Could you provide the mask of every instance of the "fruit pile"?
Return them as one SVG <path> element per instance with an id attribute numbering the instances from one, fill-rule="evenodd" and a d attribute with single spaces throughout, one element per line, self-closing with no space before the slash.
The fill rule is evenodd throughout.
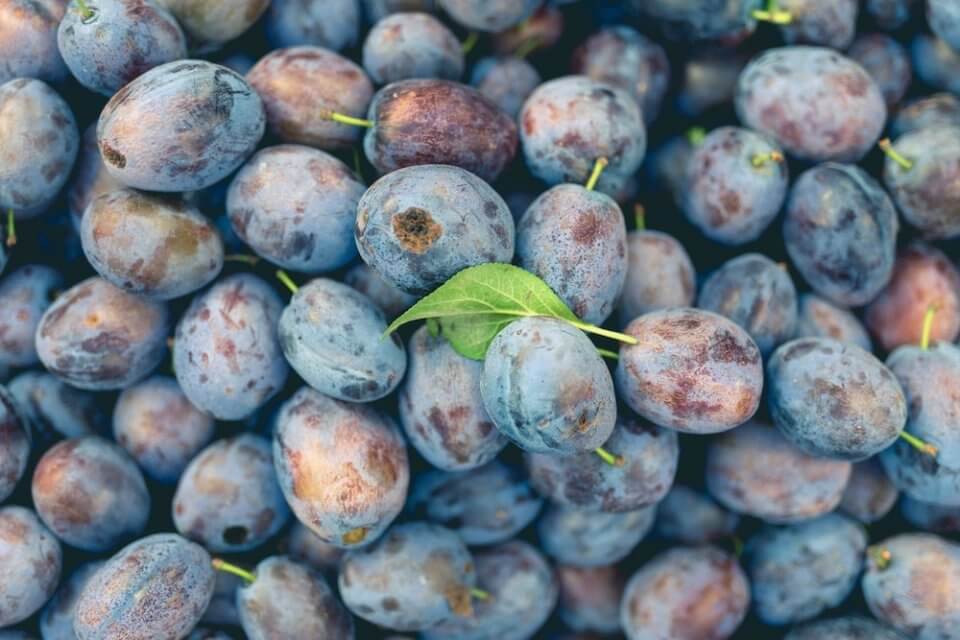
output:
<path id="1" fill-rule="evenodd" d="M 960 176 L 960 0 L 0 0 L 0 640 L 528 640 L 757 640 L 960 640 Z"/>

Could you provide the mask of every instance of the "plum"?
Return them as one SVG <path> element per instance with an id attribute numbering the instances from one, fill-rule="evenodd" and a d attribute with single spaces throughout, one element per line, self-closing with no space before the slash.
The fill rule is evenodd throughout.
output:
<path id="1" fill-rule="evenodd" d="M 0 509 L 0 628 L 15 624 L 24 620 L 40 609 L 55 592 L 60 578 L 62 563 L 62 553 L 60 544 L 54 536 L 41 522 L 31 510 L 18 506 L 7 506 Z"/>
<path id="2" fill-rule="evenodd" d="M 57 271 L 47 266 L 39 264 L 30 264 L 5 275 L 0 281 L 0 364 L 9 367 L 26 367 L 39 362 L 35 344 L 36 329 L 44 312 L 49 306 L 54 296 L 54 292 L 63 286 L 63 279 Z"/>
<path id="3" fill-rule="evenodd" d="M 798 315 L 793 338 L 809 337 L 826 338 L 855 345 L 867 351 L 872 351 L 872 342 L 863 324 L 854 314 L 813 293 L 805 293 L 799 296 Z"/>
<path id="4" fill-rule="evenodd" d="M 37 371 L 25 371 L 11 380 L 8 385 L 9 392 L 15 399 L 36 443 L 42 447 L 61 439 L 104 432 L 108 422 L 97 394 L 77 389 L 67 384 L 50 373 Z"/>
<path id="5" fill-rule="evenodd" d="M 271 0 L 265 21 L 265 29 L 268 40 L 274 49 L 302 45 L 314 45 L 337 51 L 356 44 L 360 29 L 362 14 L 359 0 Z"/>
<path id="6" fill-rule="evenodd" d="M 898 105 L 906 93 L 912 79 L 912 71 L 909 55 L 904 47 L 891 37 L 879 32 L 858 37 L 848 51 L 850 58 L 861 64 L 879 86 L 889 110 Z"/>
<path id="7" fill-rule="evenodd" d="M 675 484 L 657 507 L 656 531 L 662 538 L 688 545 L 698 545 L 723 542 L 732 538 L 740 520 L 738 515 L 721 507 L 706 494 L 681 484 Z"/>
<path id="8" fill-rule="evenodd" d="M 229 3 L 225 3 L 214 0 L 157 0 L 173 13 L 190 39 L 192 47 L 200 51 L 214 50 L 244 33 L 260 18 L 270 4 L 270 0 L 235 0 Z"/>
<path id="9" fill-rule="evenodd" d="M 562 564 L 580 567 L 606 566 L 618 562 L 629 554 L 650 531 L 654 523 L 656 512 L 655 506 L 646 507 L 638 510 L 618 513 L 584 511 L 561 506 L 549 506 L 538 522 L 537 530 L 542 550 Z"/>
<path id="10" fill-rule="evenodd" d="M 626 581 L 616 566 L 582 567 L 560 565 L 555 568 L 559 584 L 559 616 L 567 626 L 575 631 L 613 634 L 620 631 L 619 618 L 619 607 Z"/>
<path id="11" fill-rule="evenodd" d="M 930 34 L 921 33 L 914 37 L 911 46 L 911 58 L 916 76 L 926 84 L 938 89 L 954 92 L 960 91 L 960 80 L 957 72 L 960 68 L 960 55 L 942 40 Z"/>
<path id="12" fill-rule="evenodd" d="M 64 579 L 56 592 L 43 609 L 39 621 L 40 632 L 44 640 L 75 640 L 76 637 L 73 630 L 73 618 L 77 602 L 84 587 L 98 570 L 104 565 L 104 561 L 92 561 L 81 565 L 74 569 L 70 576 Z"/>
<path id="13" fill-rule="evenodd" d="M 787 44 L 807 44 L 820 45 L 841 51 L 848 49 L 855 36 L 859 0 L 778 0 L 777 6 L 779 10 L 789 13 L 793 19 L 788 23 L 780 27 Z"/>
<path id="14" fill-rule="evenodd" d="M 437 0 L 438 5 L 456 22 L 469 29 L 487 32 L 499 32 L 518 25 L 531 16 L 538 7 L 542 4 L 544 0 Z"/>
<path id="15" fill-rule="evenodd" d="M 382 85 L 413 78 L 441 78 L 449 80 L 459 80 L 464 71 L 464 54 L 454 33 L 435 17 L 426 13 L 394 13 L 375 23 L 364 41 L 362 54 L 363 66 L 375 83 Z"/>
<path id="16" fill-rule="evenodd" d="M 921 129 L 933 126 L 960 126 L 960 99 L 949 93 L 935 93 L 926 97 L 914 99 L 904 104 L 897 112 L 890 125 L 892 134 L 896 137 Z"/>
<path id="17" fill-rule="evenodd" d="M 0 502 L 5 501 L 13 491 L 26 470 L 31 452 L 31 441 L 28 423 L 21 414 L 21 410 L 16 400 L 6 388 L 0 386 Z"/>
<path id="18" fill-rule="evenodd" d="M 899 492 L 884 471 L 877 456 L 853 465 L 852 472 L 838 509 L 866 524 L 870 524 L 881 519 L 890 512 L 899 496 Z"/>
<path id="19" fill-rule="evenodd" d="M 285 548 L 290 557 L 303 562 L 320 572 L 329 573 L 334 573 L 338 570 L 340 562 L 347 551 L 325 542 L 312 531 L 298 520 L 294 519 L 286 539 Z"/>
<path id="20" fill-rule="evenodd" d="M 375 302 L 388 320 L 392 320 L 408 309 L 417 301 L 417 297 L 403 291 L 390 282 L 369 266 L 361 261 L 352 267 L 344 274 L 343 281 Z"/>
<path id="21" fill-rule="evenodd" d="M 112 176 L 107 169 L 100 152 L 97 142 L 97 123 L 93 122 L 85 131 L 82 137 L 74 171 L 67 187 L 67 203 L 74 228 L 79 231 L 83 215 L 89 204 L 100 195 L 123 188 L 124 184 Z"/>
<path id="22" fill-rule="evenodd" d="M 0 84 L 17 77 L 29 77 L 52 83 L 59 83 L 70 75 L 57 47 L 57 28 L 64 16 L 68 4 L 67 0 L 10 0 L 0 4 Z"/>
<path id="23" fill-rule="evenodd" d="M 696 286 L 694 266 L 690 257 L 683 245 L 672 236 L 659 231 L 637 230 L 627 234 L 627 247 L 628 265 L 626 277 L 619 303 L 619 315 L 620 325 L 625 326 L 640 315 L 662 309 L 692 306 L 696 295 Z"/>
<path id="24" fill-rule="evenodd" d="M 800 625 L 794 628 L 785 636 L 783 640 L 823 640 L 827 638 L 834 640 L 905 640 L 905 637 L 893 629 L 870 618 L 859 616 L 848 616 L 839 618 L 824 619 Z"/>
<path id="25" fill-rule="evenodd" d="M 677 105 L 682 112 L 689 116 L 695 117 L 717 106 L 732 102 L 734 97 L 738 78 L 747 61 L 744 56 L 723 48 L 716 47 L 693 52 L 684 66 L 682 88 L 677 98 Z"/>
<path id="26" fill-rule="evenodd" d="M 516 118 L 529 95 L 542 83 L 542 78 L 536 68 L 527 61 L 517 56 L 485 57 L 475 64 L 472 71 L 470 84 L 511 118 Z"/>

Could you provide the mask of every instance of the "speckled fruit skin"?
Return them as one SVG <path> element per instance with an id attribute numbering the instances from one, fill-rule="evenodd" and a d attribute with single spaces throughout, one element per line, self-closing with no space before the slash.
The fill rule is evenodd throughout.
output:
<path id="1" fill-rule="evenodd" d="M 846 461 L 808 456 L 794 446 L 774 427 L 758 422 L 750 422 L 715 439 L 708 450 L 706 469 L 706 485 L 710 494 L 726 507 L 736 512 L 757 517 L 771 523 L 792 523 L 816 517 L 831 511 L 839 504 L 851 473 L 851 463 Z"/>
<path id="2" fill-rule="evenodd" d="M 388 320 L 392 320 L 408 309 L 417 301 L 417 297 L 401 290 L 382 276 L 368 265 L 361 261 L 344 274 L 343 281 L 372 300 L 381 309 Z"/>
<path id="3" fill-rule="evenodd" d="M 212 185 L 233 172 L 254 150 L 264 132 L 265 120 L 263 103 L 250 85 L 237 73 L 225 67 L 201 60 L 182 60 L 154 67 L 114 94 L 101 113 L 97 131 L 99 147 L 108 171 L 118 180 L 131 187 L 155 191 L 172 192 L 198 190 Z"/>
<path id="4" fill-rule="evenodd" d="M 842 603 L 855 587 L 863 564 L 863 554 L 868 543 L 866 530 L 853 520 L 837 514 L 828 514 L 816 519 L 782 528 L 767 526 L 748 540 L 745 554 L 755 610 L 760 618 L 768 624 L 779 626 L 811 619 L 823 612 Z"/>
<path id="5" fill-rule="evenodd" d="M 927 13 L 927 19 L 931 30 L 940 38 L 950 45 L 955 51 L 960 49 L 960 4 L 955 0 L 937 0 L 926 3 Z"/>
<path id="6" fill-rule="evenodd" d="M 756 28 L 756 22 L 751 15 L 752 10 L 761 8 L 761 0 L 678 0 L 633 0 L 628 3 L 634 12 L 640 11 L 663 22 L 664 29 L 673 39 L 686 41 L 709 40 L 717 40 L 731 44 L 736 44 L 750 35 Z"/>
<path id="7" fill-rule="evenodd" d="M 486 32 L 500 32 L 520 24 L 534 13 L 543 0 L 436 0 L 440 7 L 456 22 L 469 29 Z"/>
<path id="8" fill-rule="evenodd" d="M 407 351 L 409 363 L 406 376 L 399 393 L 399 414 L 400 422 L 411 445 L 432 465 L 445 471 L 463 471 L 479 467 L 491 461 L 509 442 L 495 427 L 486 412 L 480 392 L 482 364 L 458 354 L 446 339 L 432 336 L 424 325 L 412 335 Z"/>
<path id="9" fill-rule="evenodd" d="M 516 118 L 529 95 L 543 82 L 538 70 L 526 60 L 513 56 L 503 57 L 489 57 L 479 60 L 473 67 L 470 84 L 511 118 Z"/>
<path id="10" fill-rule="evenodd" d="M 853 465 L 852 472 L 840 505 L 840 510 L 867 525 L 882 519 L 891 511 L 899 496 L 899 491 L 886 474 L 877 456 Z"/>
<path id="11" fill-rule="evenodd" d="M 56 40 L 57 28 L 66 10 L 67 0 L 11 0 L 0 5 L 0 84 L 17 77 L 36 78 L 45 82 L 58 83 L 69 76 L 69 72 L 60 55 Z"/>
<path id="12" fill-rule="evenodd" d="M 84 587 L 96 572 L 104 565 L 105 561 L 93 561 L 81 565 L 75 569 L 71 575 L 63 580 L 54 596 L 46 604 L 39 618 L 40 633 L 44 640 L 76 640 L 73 628 L 73 618 L 77 601 Z"/>
<path id="13" fill-rule="evenodd" d="M 239 36 L 249 29 L 266 10 L 270 3 L 269 0 L 236 0 L 232 2 L 222 2 L 218 0 L 157 0 L 173 13 L 190 39 L 192 47 L 200 51 L 215 50 L 225 43 Z"/>
<path id="14" fill-rule="evenodd" d="M 363 145 L 366 157 L 381 174 L 388 174 L 399 169 L 416 165 L 444 164 L 456 166 L 471 172 L 488 182 L 495 180 L 515 156 L 518 142 L 517 127 L 513 119 L 473 87 L 441 79 L 411 79 L 389 84 L 378 91 L 371 103 L 366 117 L 375 123 L 366 133 Z"/>
<path id="15" fill-rule="evenodd" d="M 9 392 L 15 399 L 30 430 L 33 441 L 43 447 L 60 439 L 102 432 L 107 424 L 106 416 L 98 402 L 98 395 L 72 387 L 46 371 L 25 371 L 9 381 L 8 386 Z"/>
<path id="16" fill-rule="evenodd" d="M 74 171 L 67 186 L 66 198 L 69 211 L 74 228 L 79 231 L 83 215 L 87 207 L 94 199 L 103 194 L 123 188 L 123 184 L 117 180 L 108 172 L 101 156 L 97 142 L 97 123 L 93 122 L 85 131 L 82 137 Z"/>
<path id="17" fill-rule="evenodd" d="M 26 470 L 31 452 L 31 441 L 28 423 L 21 414 L 21 409 L 7 388 L 0 386 L 0 502 L 4 501 L 13 491 Z"/>
<path id="18" fill-rule="evenodd" d="M 18 506 L 7 506 L 0 509 L 0 628 L 12 625 L 26 619 L 41 608 L 57 588 L 62 566 L 62 554 L 60 544 L 35 515 L 31 510 Z"/>
<path id="19" fill-rule="evenodd" d="M 884 181 L 906 221 L 930 239 L 952 238 L 960 235 L 960 188 L 956 184 L 960 175 L 960 126 L 934 125 L 899 136 L 893 143 L 895 150 L 914 164 L 908 172 L 889 157 L 884 161 Z"/>
<path id="20" fill-rule="evenodd" d="M 625 221 L 622 212 L 614 200 L 605 194 L 572 184 L 562 184 L 547 190 L 534 201 L 522 216 L 517 226 L 517 258 L 519 266 L 543 279 L 578 317 L 591 324 L 601 324 L 611 313 L 622 291 L 628 268 Z"/>
<path id="21" fill-rule="evenodd" d="M 374 94 L 373 85 L 362 68 L 350 60 L 324 48 L 312 46 L 296 46 L 272 51 L 259 60 L 246 76 L 248 81 L 263 99 L 270 131 L 283 142 L 303 144 L 326 150 L 346 149 L 354 145 L 363 133 L 361 128 L 337 123 L 329 119 L 329 113 L 335 112 L 354 117 L 363 117 Z"/>
<path id="22" fill-rule="evenodd" d="M 318 278 L 299 288 L 280 316 L 278 328 L 279 339 L 285 358 L 309 386 L 337 399 L 355 402 L 369 402 L 384 397 L 393 391 L 402 379 L 407 365 L 407 356 L 399 336 L 383 337 L 388 325 L 380 309 L 368 298 L 351 287 L 334 280 Z"/>
<path id="23" fill-rule="evenodd" d="M 5 275 L 0 282 L 0 364 L 9 367 L 25 367 L 38 363 L 38 358 L 35 346 L 35 333 L 41 317 L 53 298 L 54 291 L 63 286 L 63 280 L 58 272 L 47 266 L 37 264 L 22 267 Z"/>
<path id="24" fill-rule="evenodd" d="M 375 83 L 381 85 L 414 78 L 440 78 L 450 80 L 459 80 L 464 71 L 464 54 L 459 41 L 452 31 L 431 14 L 411 12 L 393 14 L 375 23 L 367 35 L 362 52 L 363 66 Z"/>
<path id="25" fill-rule="evenodd" d="M 670 65 L 666 54 L 661 46 L 630 27 L 620 26 L 602 30 L 594 34 L 574 51 L 571 66 L 573 73 L 584 75 L 597 81 L 622 88 L 633 95 L 641 109 L 645 123 L 651 123 L 657 116 L 670 79 Z"/>
<path id="26" fill-rule="evenodd" d="M 213 438 L 214 419 L 190 404 L 175 379 L 164 376 L 155 376 L 123 391 L 117 399 L 112 418 L 113 435 L 118 444 L 132 456 L 147 476 L 163 484 L 173 484 L 178 480 L 192 457 Z"/>
<path id="27" fill-rule="evenodd" d="M 627 248 L 628 264 L 627 273 L 619 304 L 620 326 L 625 326 L 642 314 L 666 308 L 692 306 L 696 295 L 696 286 L 694 266 L 685 248 L 673 237 L 664 232 L 652 231 L 634 231 L 627 234 Z"/>
<path id="28" fill-rule="evenodd" d="M 87 89 L 109 97 L 125 85 L 149 69 L 187 56 L 187 44 L 186 37 L 173 15 L 153 0 L 98 0 L 90 9 L 94 15 L 85 19 L 83 12 L 75 2 L 71 3 L 58 28 L 57 39 L 59 50 L 72 74 Z"/>
<path id="29" fill-rule="evenodd" d="M 534 175 L 551 185 L 565 182 L 586 183 L 596 159 L 606 157 L 610 163 L 599 177 L 596 190 L 610 194 L 616 193 L 628 178 L 639 169 L 646 150 L 646 133 L 639 105 L 627 91 L 581 76 L 567 76 L 541 84 L 527 100 L 520 113 L 520 134 L 527 166 Z"/>
<path id="30" fill-rule="evenodd" d="M 314 45 L 338 51 L 357 43 L 362 18 L 359 0 L 272 0 L 266 17 L 265 28 L 268 40 L 274 49 L 300 45 Z"/>
<path id="31" fill-rule="evenodd" d="M 859 306 L 872 300 L 890 279 L 893 270 L 899 224 L 893 203 L 880 185 L 860 168 L 850 165 L 828 163 L 811 168 L 800 175 L 792 186 L 787 203 L 783 231 L 787 251 L 793 264 L 808 283 L 817 293 L 840 305 Z"/>
<path id="32" fill-rule="evenodd" d="M 871 354 L 855 346 L 824 338 L 801 338 L 782 345 L 770 358 L 767 368 L 767 388 L 769 409 L 774 422 L 781 432 L 797 446 L 811 455 L 850 460 L 861 460 L 880 452 L 896 441 L 907 420 L 907 405 L 903 390 L 890 370 Z"/>
<path id="33" fill-rule="evenodd" d="M 496 460 L 484 466 L 463 473 L 451 473 L 436 471 L 418 475 L 408 502 L 408 508 L 417 513 L 422 512 L 428 520 L 449 528 L 460 536 L 466 544 L 473 546 L 503 543 L 515 536 L 535 519 L 544 501 L 535 493 L 521 470 Z"/>
<path id="34" fill-rule="evenodd" d="M 754 157 L 781 152 L 778 146 L 765 136 L 741 127 L 721 127 L 710 132 L 703 141 L 695 147 L 687 164 L 686 183 L 682 198 L 683 208 L 686 218 L 710 239 L 729 245 L 740 245 L 757 239 L 776 218 L 786 197 L 788 182 L 788 171 L 785 161 L 768 160 L 761 166 L 754 166 Z"/>
<path id="35" fill-rule="evenodd" d="M 911 58 L 916 76 L 926 84 L 938 89 L 956 92 L 960 87 L 960 83 L 957 72 L 960 67 L 960 56 L 948 44 L 931 34 L 921 33 L 913 38 L 911 45 Z"/>
<path id="36" fill-rule="evenodd" d="M 952 342 L 960 333 L 960 272 L 947 255 L 934 247 L 920 242 L 913 242 L 898 253 L 891 277 L 886 287 L 877 295 L 866 309 L 865 323 L 883 350 L 892 351 L 902 345 L 917 344 L 921 341 L 924 318 L 931 306 L 937 309 L 931 324 L 930 338 L 932 342 Z"/>
<path id="37" fill-rule="evenodd" d="M 793 46 L 769 49 L 751 61 L 740 75 L 735 103 L 739 118 L 746 126 L 773 137 L 788 153 L 801 159 L 815 161 L 833 160 L 847 162 L 859 160 L 877 141 L 885 123 L 887 112 L 882 93 L 872 78 L 859 64 L 830 49 L 821 47 Z"/>
<path id="38" fill-rule="evenodd" d="M 840 51 L 848 49 L 855 37 L 859 0 L 779 0 L 778 8 L 791 14 L 793 18 L 789 24 L 779 26 L 787 44 L 804 44 L 819 45 Z"/>
<path id="39" fill-rule="evenodd" d="M 897 137 L 915 131 L 929 127 L 940 126 L 960 126 L 960 99 L 949 93 L 934 93 L 928 96 L 914 99 L 907 102 L 901 107 L 892 119 L 890 126 L 892 135 Z"/>
<path id="40" fill-rule="evenodd" d="M 555 572 L 538 550 L 523 541 L 511 541 L 485 551 L 478 552 L 475 557 L 477 582 L 491 597 L 474 603 L 474 615 L 470 617 L 459 617 L 424 632 L 424 640 L 487 640 L 493 638 L 504 640 L 524 640 L 534 637 L 550 616 L 558 600 L 558 586 Z"/>
<path id="41" fill-rule="evenodd" d="M 787 270 L 765 256 L 754 253 L 747 253 L 727 261 L 703 282 L 698 299 L 697 307 L 725 316 L 745 329 L 758 346 L 762 355 L 767 356 L 771 351 L 794 335 L 797 316 L 797 297 L 796 290 Z"/>
<path id="42" fill-rule="evenodd" d="M 260 256 L 285 269 L 311 273 L 319 273 L 341 268 L 357 258 L 357 250 L 353 236 L 357 204 L 366 188 L 346 165 L 327 153 L 301 145 L 280 145 L 263 149 L 253 156 L 234 177 L 227 194 L 226 207 L 232 227 L 238 236 Z"/>
<path id="43" fill-rule="evenodd" d="M 745 617 L 750 603 L 750 585 L 735 558 L 713 547 L 672 549 L 656 556 L 631 577 L 625 589 L 620 610 L 621 624 L 629 640 L 657 640 L 661 638 L 676 640 L 722 640 L 731 636 Z"/>
<path id="44" fill-rule="evenodd" d="M 922 533 L 907 533 L 887 539 L 874 545 L 890 553 L 891 562 L 882 570 L 875 561 L 868 561 L 862 581 L 863 594 L 870 610 L 879 619 L 911 637 L 921 640 L 949 639 L 955 635 L 960 614 L 960 546 L 933 535 Z"/>
<path id="45" fill-rule="evenodd" d="M 27 78 L 17 78 L 0 85 L 0 127 L 5 133 L 0 139 L 0 156 L 6 158 L 0 167 L 0 210 L 13 209 L 18 218 L 29 218 L 44 212 L 68 179 L 79 149 L 79 134 L 74 116 L 69 106 L 55 91 L 41 81 Z"/>
<path id="46" fill-rule="evenodd" d="M 500 432 L 526 451 L 542 453 L 567 454 L 592 450 L 602 445 L 614 430 L 617 413 L 613 382 L 606 365 L 585 333 L 563 321 L 544 317 L 526 317 L 513 322 L 500 332 L 490 345 L 484 360 L 480 389 L 486 411 Z"/>
<path id="47" fill-rule="evenodd" d="M 492 262 L 511 262 L 514 252 L 514 223 L 508 207 L 494 189 L 476 175 L 458 167 L 443 165 L 420 165 L 397 170 L 378 180 L 365 193 L 358 203 L 355 236 L 360 255 L 365 262 L 402 290 L 415 294 L 427 293 L 466 267 Z"/>
<path id="48" fill-rule="evenodd" d="M 340 562 L 345 554 L 345 550 L 325 542 L 299 521 L 294 519 L 285 540 L 285 546 L 282 547 L 291 558 L 305 563 L 317 571 L 327 574 L 335 574 L 339 569 Z"/>
<path id="49" fill-rule="evenodd" d="M 131 640 L 175 640 L 188 634 L 200 619 L 213 594 L 215 577 L 209 554 L 201 547 L 174 534 L 155 534 L 132 543 L 115 555 L 91 578 L 82 591 L 76 606 L 74 630 L 79 640 L 95 640 L 108 637 L 120 637 Z"/>
<path id="50" fill-rule="evenodd" d="M 559 585 L 559 604 L 557 614 L 568 627 L 577 632 L 593 632 L 605 634 L 614 634 L 620 632 L 619 617 L 619 607 L 625 583 L 625 579 L 615 565 L 588 568 L 560 565 L 555 568 Z"/>
<path id="51" fill-rule="evenodd" d="M 220 280 L 212 287 L 196 297 L 179 321 L 174 340 L 173 359 L 176 376 L 183 391 L 193 405 L 221 420 L 238 420 L 250 416 L 282 388 L 290 371 L 281 349 L 277 327 L 283 307 L 281 299 L 268 284 L 251 274 L 238 274 Z"/>
<path id="52" fill-rule="evenodd" d="M 948 535 L 960 533 L 960 507 L 937 505 L 919 501 L 909 496 L 905 496 L 900 502 L 900 512 L 904 519 L 918 529 L 944 535 Z"/>
<path id="53" fill-rule="evenodd" d="M 856 316 L 846 309 L 835 305 L 829 301 L 813 293 L 803 293 L 799 298 L 797 323 L 793 337 L 798 338 L 806 337 L 827 338 L 857 346 L 867 351 L 872 351 L 872 342 L 864 326 Z"/>
<path id="54" fill-rule="evenodd" d="M 907 640 L 899 632 L 870 618 L 858 616 L 846 616 L 846 617 L 826 619 L 808 623 L 795 627 L 785 636 L 783 640 L 823 640 L 827 638 L 831 640 Z"/>
<path id="55" fill-rule="evenodd" d="M 366 549 L 350 551 L 344 558 L 339 576 L 339 590 L 346 606 L 356 615 L 381 626 L 400 631 L 417 631 L 429 628 L 458 616 L 469 616 L 473 614 L 470 591 L 476 580 L 473 560 L 467 548 L 457 535 L 445 528 L 423 522 L 412 522 L 393 527 L 378 543 Z"/>
<path id="56" fill-rule="evenodd" d="M 371 407 L 336 400 L 304 387 L 291 397 L 281 408 L 276 419 L 273 448 L 274 463 L 282 491 L 297 518 L 325 542 L 344 548 L 350 548 L 368 544 L 379 538 L 403 508 L 410 477 L 406 447 L 399 430 L 390 418 Z"/>
<path id="57" fill-rule="evenodd" d="M 119 289 L 100 277 L 85 280 L 58 296 L 44 314 L 37 329 L 36 346 L 41 363 L 52 373 L 72 386 L 92 390 L 122 389 L 146 377 L 160 362 L 164 356 L 169 323 L 167 309 L 163 304 L 138 297 Z"/>
<path id="58" fill-rule="evenodd" d="M 629 324 L 624 331 L 638 340 L 638 345 L 622 345 L 615 377 L 619 397 L 640 415 L 656 424 L 691 433 L 714 433 L 730 429 L 750 419 L 758 408 L 763 384 L 763 368 L 759 349 L 744 329 L 718 314 L 692 308 L 677 308 L 652 312 L 639 317 Z"/>
<path id="59" fill-rule="evenodd" d="M 703 492 L 694 490 L 684 485 L 675 484 L 657 507 L 656 531 L 661 538 L 687 545 L 698 545 L 729 540 L 734 534 L 739 523 L 739 516 L 721 507 Z"/>
<path id="60" fill-rule="evenodd" d="M 676 432 L 652 424 L 632 416 L 621 416 L 611 436 L 603 445 L 606 450 L 621 457 L 624 462 L 622 466 L 610 465 L 593 452 L 564 456 L 533 453 L 525 454 L 526 465 L 533 486 L 542 495 L 554 503 L 588 511 L 620 512 L 633 511 L 659 502 L 671 487 L 676 473 L 679 457 L 679 446 Z"/>
<path id="61" fill-rule="evenodd" d="M 859 36 L 849 50 L 848 55 L 862 66 L 871 75 L 881 91 L 889 109 L 893 109 L 902 99 L 906 93 L 912 80 L 912 73 L 909 55 L 904 47 L 892 37 L 878 33 Z"/>
<path id="62" fill-rule="evenodd" d="M 243 630 L 249 640 L 271 640 L 277 638 L 322 638 L 326 640 L 351 640 L 355 637 L 353 619 L 340 603 L 322 575 L 284 556 L 271 556 L 260 562 L 255 569 L 256 580 L 251 584 L 244 584 L 237 590 L 237 604 Z"/>
<path id="63" fill-rule="evenodd" d="M 290 512 L 279 487 L 274 470 L 270 441 L 261 436 L 248 433 L 214 442 L 194 457 L 181 476 L 173 500 L 173 521 L 177 531 L 215 553 L 224 553 L 246 551 L 258 547 L 278 532 L 288 520 Z"/>
<path id="64" fill-rule="evenodd" d="M 70 546 L 93 552 L 110 551 L 142 532 L 150 514 L 151 499 L 142 475 L 133 460 L 118 446 L 98 436 L 84 436 L 62 442 L 49 449 L 38 462 L 32 480 L 32 496 L 38 515 L 57 537 Z"/>
<path id="65" fill-rule="evenodd" d="M 223 266 L 224 246 L 217 229 L 199 210 L 180 199 L 147 194 L 130 189 L 122 189 L 101 195 L 91 202 L 84 214 L 81 224 L 80 235 L 84 252 L 91 265 L 103 278 L 126 291 L 157 300 L 167 300 L 180 297 L 201 289 L 218 276 Z"/>
<path id="66" fill-rule="evenodd" d="M 633 511 L 618 513 L 592 512 L 552 505 L 547 508 L 537 524 L 537 530 L 542 550 L 560 563 L 580 567 L 606 566 L 620 561 L 634 549 L 652 528 L 655 518 L 656 508 L 652 506 Z"/>
<path id="67" fill-rule="evenodd" d="M 880 459 L 888 476 L 899 489 L 917 500 L 947 506 L 960 506 L 960 402 L 954 392 L 960 382 L 960 348 L 948 343 L 937 342 L 926 351 L 914 346 L 901 346 L 888 358 L 887 364 L 898 380 L 905 394 L 909 413 L 905 431 L 938 448 L 936 459 L 900 441 L 881 453 Z"/>

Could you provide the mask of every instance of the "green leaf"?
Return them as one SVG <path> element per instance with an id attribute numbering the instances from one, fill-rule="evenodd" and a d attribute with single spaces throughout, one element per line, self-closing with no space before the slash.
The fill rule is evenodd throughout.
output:
<path id="1" fill-rule="evenodd" d="M 483 358 L 491 341 L 507 324 L 521 317 L 543 316 L 561 319 L 583 330 L 630 343 L 637 343 L 632 337 L 598 328 L 581 321 L 551 289 L 543 280 L 521 268 L 509 264 L 489 263 L 468 268 L 458 273 L 437 289 L 423 298 L 393 322 L 386 330 L 387 335 L 406 324 L 418 320 L 436 320 L 443 335 L 454 349 L 466 357 L 479 360 Z"/>

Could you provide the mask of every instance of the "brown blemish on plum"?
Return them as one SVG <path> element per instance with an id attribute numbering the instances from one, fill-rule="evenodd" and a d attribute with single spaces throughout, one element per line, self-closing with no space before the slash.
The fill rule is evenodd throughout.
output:
<path id="1" fill-rule="evenodd" d="M 394 215 L 391 219 L 394 234 L 401 245 L 406 249 L 416 254 L 424 254 L 442 234 L 443 229 L 426 210 L 414 207 Z"/>
<path id="2" fill-rule="evenodd" d="M 125 155 L 121 153 L 105 141 L 101 141 L 100 145 L 103 158 L 109 163 L 114 166 L 121 169 L 126 168 L 126 159 Z"/>

